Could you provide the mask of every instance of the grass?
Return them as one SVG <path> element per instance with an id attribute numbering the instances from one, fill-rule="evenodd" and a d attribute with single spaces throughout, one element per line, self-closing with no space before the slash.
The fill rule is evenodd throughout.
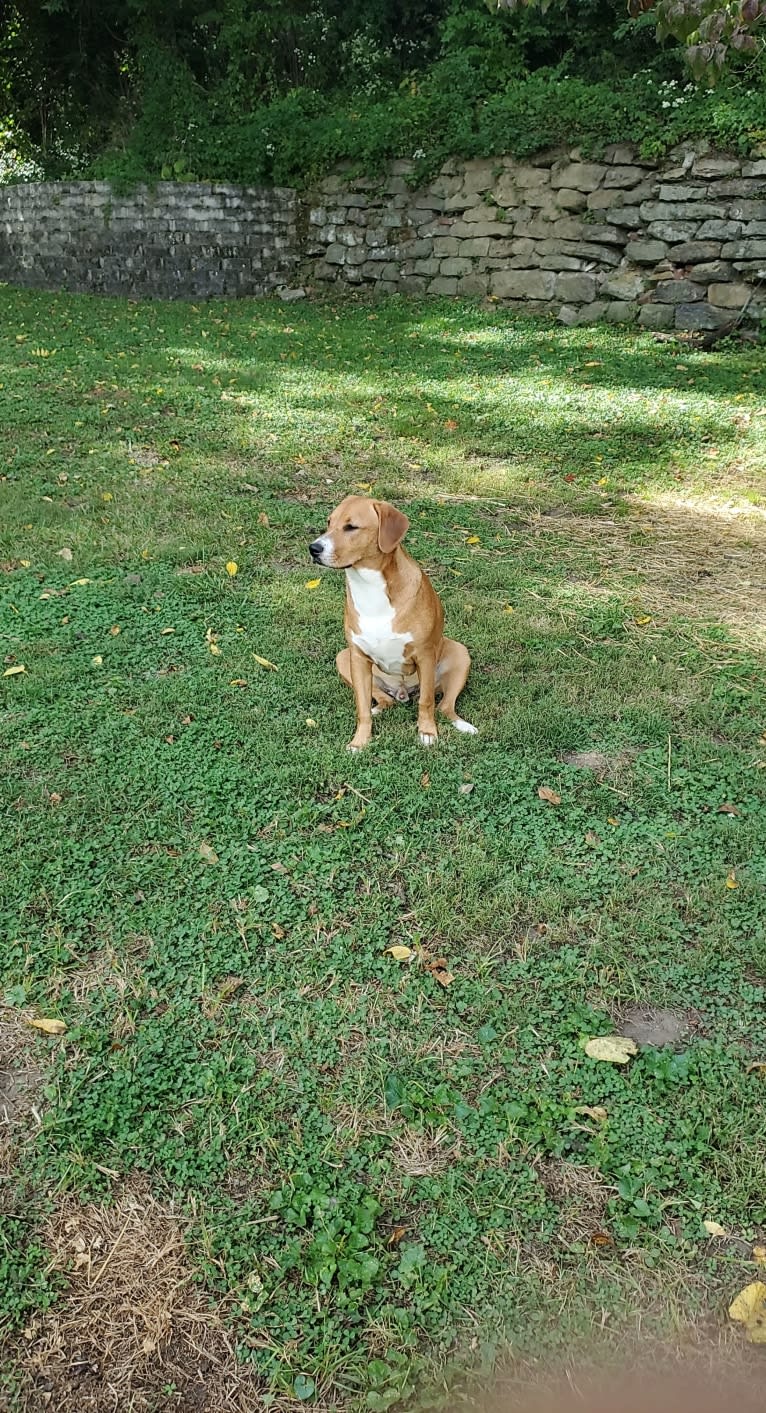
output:
<path id="1" fill-rule="evenodd" d="M 751 1247 L 766 1223 L 763 1190 L 764 1041 L 764 731 L 764 349 L 707 352 L 615 329 L 566 330 L 459 303 L 150 305 L 3 290 L 0 344 L 3 666 L 2 741 L 0 1084 L 7 1118 L 0 1158 L 0 1321 L 16 1403 L 51 1388 L 58 1408 L 141 1408 L 252 1407 L 254 1398 L 378 1410 L 491 1370 L 497 1357 L 545 1361 L 592 1339 L 615 1349 L 640 1332 L 675 1344 L 725 1338 L 727 1301 L 752 1275 Z M 353 704 L 332 670 L 341 638 L 342 580 L 328 572 L 314 590 L 306 546 L 341 495 L 359 485 L 407 507 L 411 547 L 444 598 L 450 634 L 469 643 L 475 666 L 461 708 L 481 731 L 475 740 L 448 733 L 425 755 L 408 708 L 385 714 L 365 755 L 348 757 Z M 645 1047 L 626 1070 L 588 1059 L 581 1046 L 642 1007 L 671 1009 L 678 1043 Z M 33 1033 L 33 1017 L 62 1018 L 63 1040 Z M 454 982 L 439 986 L 424 954 L 445 957 Z M 400 964 L 386 950 L 404 941 L 415 956 Z M 708 1238 L 702 1221 L 719 1221 L 730 1238 Z"/>

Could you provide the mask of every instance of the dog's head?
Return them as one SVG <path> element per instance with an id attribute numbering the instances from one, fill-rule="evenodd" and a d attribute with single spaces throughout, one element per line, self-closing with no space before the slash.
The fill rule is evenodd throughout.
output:
<path id="1" fill-rule="evenodd" d="M 326 531 L 309 545 L 309 551 L 315 563 L 325 566 L 345 569 L 355 566 L 375 567 L 380 564 L 381 558 L 392 553 L 400 543 L 409 527 L 409 521 L 405 515 L 390 503 L 357 496 L 347 496 L 330 515 Z"/>

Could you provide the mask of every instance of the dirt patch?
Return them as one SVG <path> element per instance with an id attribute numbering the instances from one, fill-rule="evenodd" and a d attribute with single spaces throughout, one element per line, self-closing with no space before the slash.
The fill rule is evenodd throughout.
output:
<path id="1" fill-rule="evenodd" d="M 624 1013 L 620 1022 L 620 1033 L 632 1039 L 639 1045 L 657 1048 L 679 1044 L 692 1027 L 689 1018 L 684 1012 L 648 1005 L 632 1007 Z"/>
<path id="2" fill-rule="evenodd" d="M 606 780 L 616 784 L 623 783 L 628 779 L 633 761 L 638 753 L 636 749 L 625 749 L 610 755 L 599 751 L 591 751 L 567 753 L 560 756 L 563 762 L 576 768 L 591 771 L 602 781 Z"/>
<path id="3" fill-rule="evenodd" d="M 42 1079 L 42 1071 L 33 1058 L 33 1043 L 31 1035 L 21 1016 L 8 1009 L 0 1013 L 0 1175 L 11 1171 L 20 1134 L 36 1127 L 39 1122 L 37 1099 Z"/>
<path id="4" fill-rule="evenodd" d="M 597 1169 L 587 1164 L 568 1163 L 560 1160 L 551 1160 L 538 1165 L 537 1171 L 546 1193 L 559 1208 L 561 1234 L 567 1241 L 589 1238 L 603 1231 L 607 1202 L 610 1194 L 609 1189 Z"/>
<path id="5" fill-rule="evenodd" d="M 155 1201 L 140 1181 L 127 1184 L 112 1205 L 80 1204 L 72 1197 L 65 1198 L 39 1234 L 50 1252 L 50 1268 L 65 1279 L 65 1292 L 53 1307 L 35 1315 L 13 1350 L 4 1352 L 22 1380 L 22 1408 L 28 1413 L 50 1407 L 58 1413 L 144 1413 L 162 1408 L 178 1413 L 248 1413 L 261 1405 L 261 1388 L 251 1371 L 237 1361 L 231 1338 L 220 1313 L 195 1282 L 185 1243 L 190 1221 L 172 1205 Z"/>

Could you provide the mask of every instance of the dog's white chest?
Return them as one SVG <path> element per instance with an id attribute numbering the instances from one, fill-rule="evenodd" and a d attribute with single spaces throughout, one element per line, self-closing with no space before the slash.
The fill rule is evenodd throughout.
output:
<path id="1" fill-rule="evenodd" d="M 383 574 L 379 570 L 353 568 L 346 571 L 348 587 L 358 620 L 358 631 L 352 633 L 352 641 L 363 652 L 384 672 L 393 676 L 401 675 L 404 670 L 404 650 L 412 640 L 408 634 L 395 632 L 393 626 L 395 611 L 389 598 Z"/>

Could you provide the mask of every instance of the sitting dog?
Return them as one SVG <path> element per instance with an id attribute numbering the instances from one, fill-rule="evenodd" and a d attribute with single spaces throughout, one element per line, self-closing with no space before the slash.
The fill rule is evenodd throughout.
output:
<path id="1" fill-rule="evenodd" d="M 408 518 L 392 504 L 350 495 L 330 515 L 326 532 L 308 546 L 314 563 L 346 571 L 345 634 L 348 647 L 339 653 L 335 663 L 342 680 L 351 687 L 355 695 L 357 726 L 348 750 L 359 751 L 370 742 L 373 715 L 402 701 L 418 699 L 418 729 L 420 742 L 426 747 L 436 743 L 435 696 L 441 693 L 440 711 L 458 731 L 475 734 L 477 729 L 457 714 L 456 703 L 469 675 L 470 657 L 464 645 L 443 636 L 443 607 L 428 577 L 400 546 L 409 526 Z"/>

